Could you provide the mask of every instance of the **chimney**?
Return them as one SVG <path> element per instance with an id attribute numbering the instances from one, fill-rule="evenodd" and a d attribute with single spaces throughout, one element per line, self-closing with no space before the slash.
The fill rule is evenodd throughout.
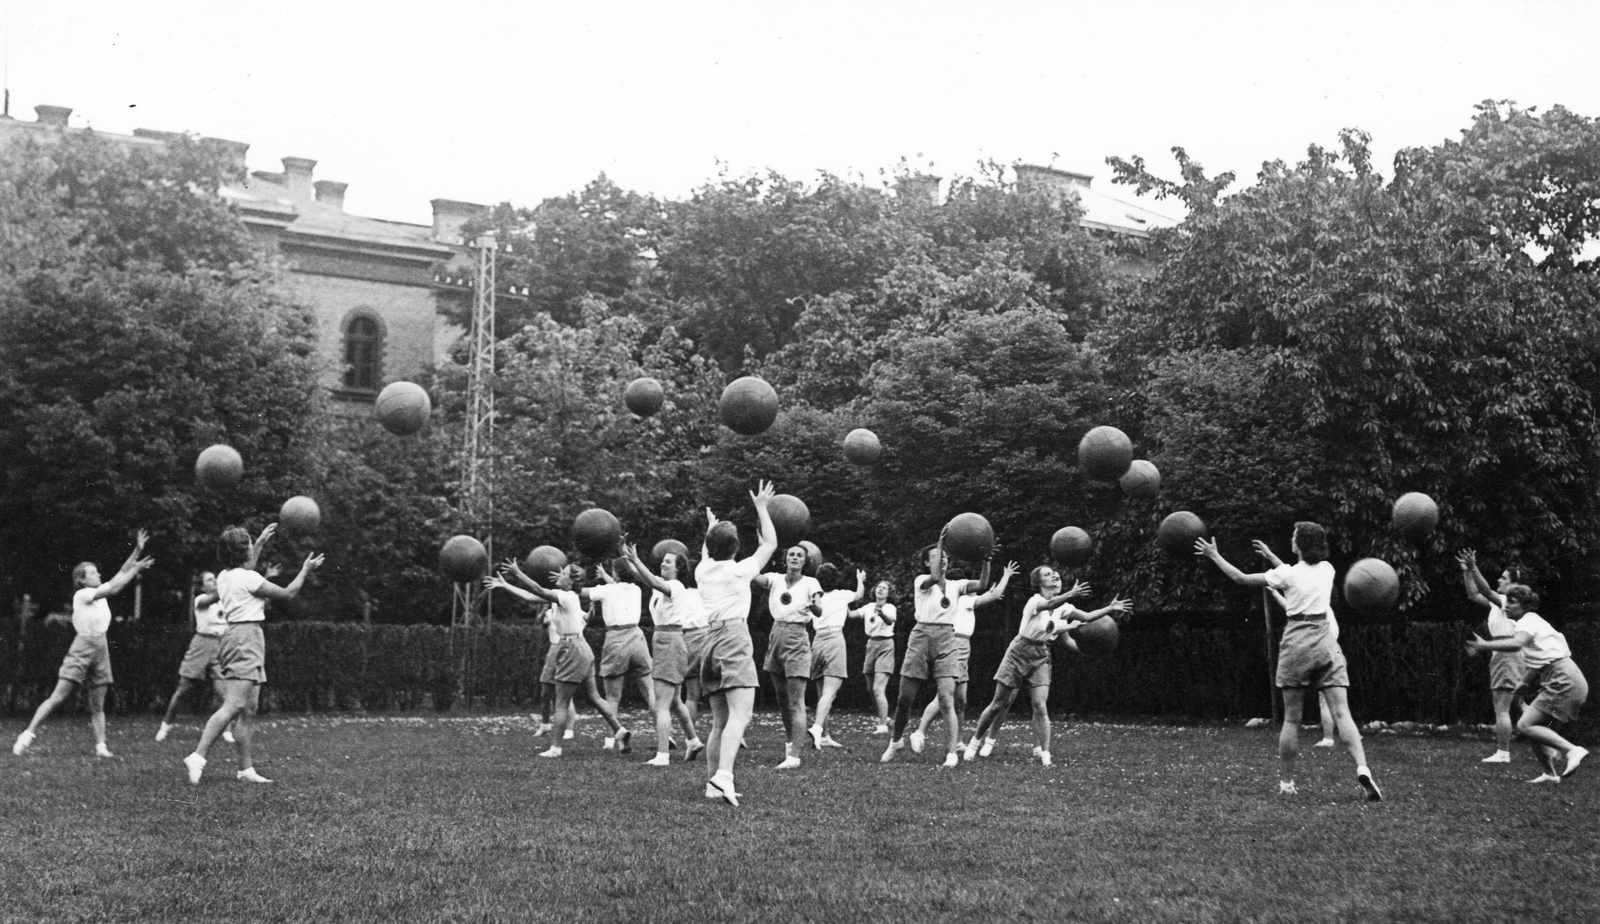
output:
<path id="1" fill-rule="evenodd" d="M 465 244 L 461 231 L 467 221 L 489 212 L 489 207 L 481 204 L 445 199 L 433 199 L 431 203 L 433 210 L 433 239 L 440 243 L 459 245 Z"/>
<path id="2" fill-rule="evenodd" d="M 312 176 L 316 161 L 312 159 L 300 157 L 282 157 L 284 182 L 291 199 L 310 201 L 313 197 L 314 193 Z"/>
<path id="3" fill-rule="evenodd" d="M 1092 180 L 1092 176 L 1035 165 L 1019 164 L 1014 167 L 1017 180 L 1017 188 L 1019 192 L 1036 192 L 1059 200 L 1068 196 L 1076 198 L 1078 188 L 1088 189 Z"/>
<path id="4" fill-rule="evenodd" d="M 224 139 L 207 137 L 201 139 L 201 143 L 218 151 L 228 159 L 235 182 L 243 181 L 247 172 L 246 156 L 250 145 L 248 143 Z"/>
<path id="5" fill-rule="evenodd" d="M 317 180 L 314 184 L 316 200 L 343 211 L 344 197 L 349 183 L 325 180 Z"/>
<path id="6" fill-rule="evenodd" d="M 50 105 L 37 105 L 35 108 L 38 124 L 64 128 L 68 126 L 68 119 L 73 109 L 69 107 Z"/>
<path id="7" fill-rule="evenodd" d="M 895 185 L 897 196 L 902 199 L 937 206 L 940 202 L 940 177 L 926 174 L 917 174 L 897 178 Z"/>

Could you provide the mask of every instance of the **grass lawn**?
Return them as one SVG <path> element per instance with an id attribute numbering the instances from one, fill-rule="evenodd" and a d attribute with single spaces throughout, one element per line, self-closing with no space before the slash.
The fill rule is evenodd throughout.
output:
<path id="1" fill-rule="evenodd" d="M 1511 766 L 1478 763 L 1493 748 L 1484 730 L 1367 735 L 1368 754 L 1387 802 L 1365 803 L 1344 750 L 1306 749 L 1296 798 L 1277 796 L 1274 730 L 1057 722 L 1053 768 L 1030 760 L 1027 722 L 1016 716 L 995 756 L 948 772 L 937 767 L 942 747 L 879 764 L 884 742 L 867 716 L 838 715 L 832 732 L 849 750 L 806 753 L 800 770 L 772 772 L 783 751 L 777 716 L 759 715 L 736 773 L 742 807 L 705 799 L 702 766 L 647 767 L 648 743 L 626 758 L 600 749 L 601 722 L 586 711 L 563 759 L 535 759 L 544 744 L 525 715 L 272 716 L 259 723 L 257 766 L 273 786 L 235 782 L 232 748 L 219 742 L 201 786 L 188 785 L 180 761 L 199 735 L 196 718 L 158 745 L 155 718 L 111 717 L 112 760 L 96 760 L 83 717 L 56 717 L 24 756 L 0 755 L 0 921 L 893 921 L 1352 921 L 1595 920 L 1600 905 L 1600 766 L 1588 767 L 1558 786 L 1524 785 L 1537 772 L 1522 749 Z M 628 723 L 644 740 L 645 715 L 633 712 Z M 7 746 L 24 725 L 0 722 Z"/>

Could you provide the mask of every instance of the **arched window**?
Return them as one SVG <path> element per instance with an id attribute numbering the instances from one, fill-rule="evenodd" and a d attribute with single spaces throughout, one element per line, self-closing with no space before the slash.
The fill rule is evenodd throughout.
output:
<path id="1" fill-rule="evenodd" d="M 344 386 L 349 389 L 362 390 L 377 390 L 382 379 L 381 358 L 382 353 L 381 330 L 377 319 L 367 315 L 356 315 L 347 322 L 345 329 L 344 357 L 345 361 Z"/>

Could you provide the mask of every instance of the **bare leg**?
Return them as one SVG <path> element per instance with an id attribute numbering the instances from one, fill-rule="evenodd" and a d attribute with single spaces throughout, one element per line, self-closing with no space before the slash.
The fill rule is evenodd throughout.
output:
<path id="1" fill-rule="evenodd" d="M 945 718 L 948 732 L 947 749 L 947 757 L 954 757 L 960 749 L 961 722 L 955 706 L 955 697 L 956 677 L 942 677 L 936 679 L 937 701 Z"/>
<path id="2" fill-rule="evenodd" d="M 668 754 L 671 745 L 673 710 L 674 706 L 681 708 L 681 704 L 677 699 L 676 687 L 671 683 L 660 680 L 654 680 L 654 694 L 651 698 L 655 720 L 657 744 L 656 755 L 661 758 Z"/>
<path id="3" fill-rule="evenodd" d="M 1363 741 L 1350 713 L 1348 705 L 1348 690 L 1343 687 L 1331 687 L 1323 690 L 1322 694 L 1327 699 L 1335 724 L 1337 739 L 1344 744 L 1358 767 L 1366 767 L 1366 762 Z"/>
<path id="4" fill-rule="evenodd" d="M 915 700 L 920 692 L 922 680 L 902 676 L 893 719 L 892 737 L 896 742 L 903 737 Z"/>
<path id="5" fill-rule="evenodd" d="M 712 696 L 712 701 L 715 708 L 719 696 L 723 701 L 726 716 L 720 736 L 712 737 L 720 747 L 716 759 L 717 773 L 731 779 L 740 744 L 752 716 L 756 689 L 745 687 L 726 690 Z"/>
<path id="6" fill-rule="evenodd" d="M 1515 728 L 1534 746 L 1535 754 L 1553 760 L 1553 756 L 1564 755 L 1573 750 L 1575 746 L 1548 725 L 1553 719 L 1541 709 L 1531 705 L 1525 708 Z M 1559 776 L 1564 768 L 1561 764 L 1553 765 L 1553 773 Z M 1555 751 L 1555 755 L 1551 755 L 1549 751 Z"/>
<path id="7" fill-rule="evenodd" d="M 1318 698 L 1320 719 L 1324 741 L 1336 741 L 1338 735 L 1336 724 L 1330 704 L 1328 690 L 1323 690 Z"/>
<path id="8" fill-rule="evenodd" d="M 243 680 L 225 680 L 220 682 L 224 689 L 224 701 L 217 711 L 208 719 L 194 753 L 203 759 L 215 741 L 221 734 L 224 728 L 240 714 L 250 707 L 257 685 L 253 681 Z"/>
<path id="9" fill-rule="evenodd" d="M 1304 714 L 1304 697 L 1306 691 L 1302 688 L 1286 688 L 1280 688 L 1283 704 L 1283 723 L 1280 730 L 1279 748 L 1280 770 L 1280 785 L 1294 786 L 1295 778 L 1295 769 L 1299 751 L 1299 727 Z"/>
<path id="10" fill-rule="evenodd" d="M 1000 718 L 1008 711 L 1015 697 L 1016 690 L 1003 683 L 997 683 L 991 703 L 980 714 L 972 741 L 975 745 L 986 736 L 992 738 L 998 730 Z"/>
<path id="11" fill-rule="evenodd" d="M 68 700 L 79 685 L 74 681 L 59 678 L 56 686 L 50 695 L 37 708 L 29 725 L 23 734 L 32 735 L 42 723 L 57 708 Z"/>
<path id="12" fill-rule="evenodd" d="M 814 725 L 826 735 L 826 723 L 836 696 L 843 683 L 843 679 L 836 677 L 823 677 L 821 681 L 821 687 L 818 697 Z"/>
<path id="13" fill-rule="evenodd" d="M 90 715 L 91 730 L 95 738 L 97 750 L 102 752 L 106 751 L 106 728 L 105 701 L 108 685 L 100 684 L 88 688 L 86 692 L 86 700 Z"/>
<path id="14" fill-rule="evenodd" d="M 878 718 L 878 724 L 886 728 L 888 724 L 889 709 L 887 697 L 887 688 L 890 674 L 886 672 L 874 672 L 872 680 L 872 695 Z"/>
<path id="15" fill-rule="evenodd" d="M 245 708 L 237 714 L 234 724 L 235 744 L 242 770 L 246 771 L 253 770 L 253 718 L 258 710 L 260 689 L 258 684 L 250 683 Z"/>
<path id="16" fill-rule="evenodd" d="M 180 677 L 179 683 L 169 702 L 163 721 L 164 724 L 172 724 L 182 701 L 190 692 L 200 685 L 201 681 L 184 677 Z"/>
<path id="17" fill-rule="evenodd" d="M 1515 699 L 1515 690 L 1495 689 L 1492 693 L 1494 706 L 1497 749 L 1501 751 L 1509 751 L 1513 729 L 1511 713 L 1512 706 Z"/>
<path id="18" fill-rule="evenodd" d="M 1049 686 L 1033 686 L 1029 691 L 1033 713 L 1031 721 L 1037 745 L 1043 753 L 1049 754 L 1051 741 L 1051 727 L 1047 702 Z"/>

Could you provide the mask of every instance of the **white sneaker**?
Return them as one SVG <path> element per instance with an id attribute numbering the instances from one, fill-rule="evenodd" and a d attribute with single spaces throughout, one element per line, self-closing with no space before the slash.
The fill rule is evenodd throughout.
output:
<path id="1" fill-rule="evenodd" d="M 666 752 L 657 752 L 656 756 L 645 762 L 645 765 L 656 767 L 666 767 L 670 766 L 670 755 Z"/>
<path id="2" fill-rule="evenodd" d="M 979 750 L 979 740 L 975 738 L 969 741 L 963 750 L 962 756 L 964 760 L 969 762 L 974 760 L 978 756 Z"/>
<path id="3" fill-rule="evenodd" d="M 844 746 L 828 735 L 823 735 L 821 742 L 821 747 L 826 748 L 843 748 Z"/>
<path id="4" fill-rule="evenodd" d="M 563 740 L 573 740 L 575 736 L 573 728 L 567 728 L 563 734 Z"/>
<path id="5" fill-rule="evenodd" d="M 1498 750 L 1480 761 L 1482 763 L 1509 763 L 1511 759 L 1510 751 L 1502 750 Z"/>
<path id="6" fill-rule="evenodd" d="M 160 742 L 165 741 L 173 726 L 168 723 L 163 721 L 159 727 L 155 737 L 155 741 Z"/>
<path id="7" fill-rule="evenodd" d="M 631 753 L 631 742 L 632 734 L 630 730 L 623 729 L 619 731 L 615 739 L 617 749 L 621 754 L 626 755 Z"/>
<path id="8" fill-rule="evenodd" d="M 1379 802 L 1383 800 L 1382 794 L 1367 768 L 1359 768 L 1358 773 L 1358 782 L 1365 791 L 1367 796 L 1367 800 L 1373 802 Z"/>
<path id="9" fill-rule="evenodd" d="M 910 747 L 913 753 L 921 754 L 925 740 L 924 735 L 918 731 L 913 731 L 908 736 Z"/>
<path id="10" fill-rule="evenodd" d="M 686 748 L 684 758 L 684 762 L 691 762 L 701 755 L 705 749 L 705 744 L 697 738 L 686 743 Z"/>
<path id="11" fill-rule="evenodd" d="M 606 737 L 603 741 L 602 746 L 603 750 L 614 750 L 616 747 L 616 739 L 613 737 Z"/>
<path id="12" fill-rule="evenodd" d="M 885 751 L 880 758 L 880 762 L 889 762 L 894 759 L 898 752 L 905 748 L 905 742 L 901 739 L 896 739 L 891 741 Z"/>
<path id="13" fill-rule="evenodd" d="M 705 792 L 705 798 L 710 799 L 716 799 L 720 800 L 725 799 L 724 793 L 712 783 L 707 782 Z M 735 799 L 739 798 L 743 795 L 736 792 L 733 795 Z"/>
<path id="14" fill-rule="evenodd" d="M 991 755 L 996 745 L 996 740 L 992 738 L 986 738 L 983 742 L 978 752 L 978 756 L 985 758 Z"/>
<path id="15" fill-rule="evenodd" d="M 874 735 L 885 735 L 889 734 L 889 727 L 885 724 L 879 724 L 872 733 Z"/>
<path id="16" fill-rule="evenodd" d="M 1039 754 L 1041 765 L 1045 767 L 1050 767 L 1053 763 L 1053 759 L 1051 753 L 1047 751 L 1041 750 Z"/>
<path id="17" fill-rule="evenodd" d="M 260 776 L 253 767 L 236 772 L 236 778 L 237 780 L 261 784 L 269 784 L 274 781 Z"/>
<path id="18" fill-rule="evenodd" d="M 1580 747 L 1575 747 L 1567 753 L 1565 768 L 1562 772 L 1562 778 L 1570 777 L 1575 773 L 1583 759 L 1588 755 L 1587 749 Z"/>
<path id="19" fill-rule="evenodd" d="M 822 730 L 818 727 L 814 725 L 806 729 L 812 741 L 814 749 L 819 750 L 823 747 L 822 741 L 823 737 Z"/>
<path id="20" fill-rule="evenodd" d="M 731 806 L 738 807 L 740 795 L 734 789 L 734 784 L 731 776 L 724 776 L 720 774 L 713 776 L 707 786 L 713 790 Z"/>
<path id="21" fill-rule="evenodd" d="M 1526 781 L 1526 783 L 1533 784 L 1547 784 L 1545 783 L 1558 784 L 1561 782 L 1561 778 L 1550 773 L 1541 773 L 1538 777 Z"/>
<path id="22" fill-rule="evenodd" d="M 1280 781 L 1279 790 L 1279 795 L 1297 795 L 1297 791 L 1296 784 L 1292 781 Z"/>
<path id="23" fill-rule="evenodd" d="M 186 767 L 189 781 L 192 785 L 196 785 L 200 782 L 203 770 L 207 762 L 205 758 L 195 753 L 186 756 L 182 761 Z"/>
<path id="24" fill-rule="evenodd" d="M 26 730 L 20 733 L 13 746 L 12 750 L 14 755 L 21 755 L 31 744 L 36 736 L 33 732 Z"/>
<path id="25" fill-rule="evenodd" d="M 543 752 L 541 752 L 536 756 L 543 758 L 558 758 L 562 756 L 562 748 L 559 746 L 553 746 Z"/>
<path id="26" fill-rule="evenodd" d="M 801 766 L 801 761 L 799 757 L 791 754 L 772 769 L 779 770 L 794 769 Z"/>
<path id="27" fill-rule="evenodd" d="M 543 736 L 552 733 L 554 724 L 546 722 L 541 722 L 535 733 L 536 736 Z"/>
<path id="28" fill-rule="evenodd" d="M 113 758 L 114 756 L 109 750 L 106 744 L 102 742 L 97 744 L 94 751 L 95 756 L 99 758 Z"/>
<path id="29" fill-rule="evenodd" d="M 944 768 L 953 768 L 959 766 L 960 760 L 956 752 L 948 752 L 942 766 Z"/>
<path id="30" fill-rule="evenodd" d="M 236 739 L 233 733 L 230 729 L 225 728 L 223 731 L 221 736 L 224 741 L 228 743 L 235 743 Z"/>
<path id="31" fill-rule="evenodd" d="M 1333 748 L 1336 744 L 1335 739 L 1326 737 L 1313 744 L 1313 747 L 1322 748 Z"/>

